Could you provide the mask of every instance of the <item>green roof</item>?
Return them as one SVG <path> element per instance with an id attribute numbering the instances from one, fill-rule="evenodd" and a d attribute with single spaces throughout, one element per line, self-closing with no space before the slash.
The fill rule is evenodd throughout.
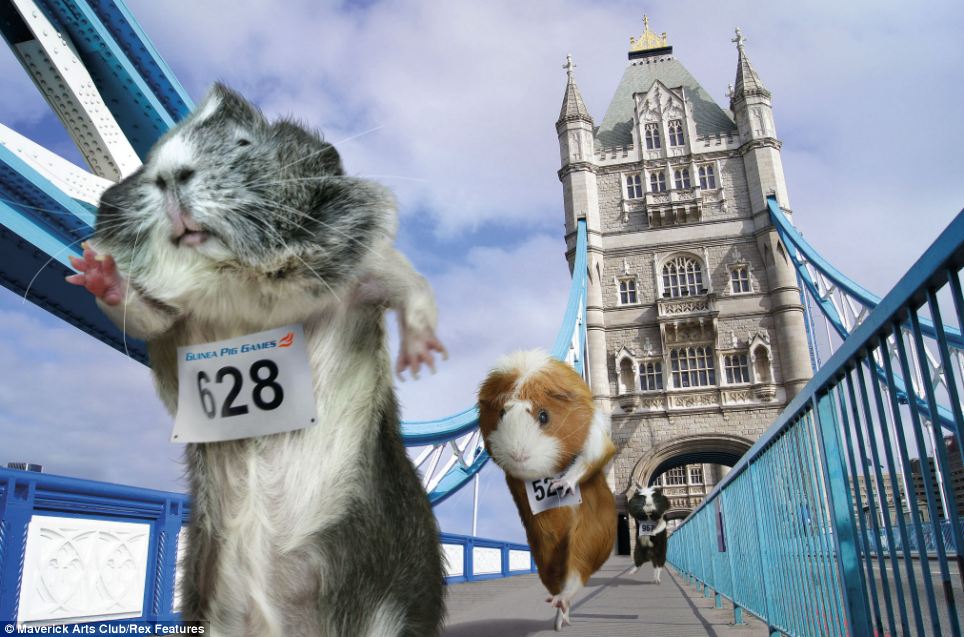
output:
<path id="1" fill-rule="evenodd" d="M 736 131 L 736 126 L 729 112 L 722 109 L 679 61 L 672 58 L 663 58 L 647 63 L 640 61 L 628 66 L 610 104 L 605 116 L 596 133 L 599 146 L 604 148 L 619 147 L 633 144 L 632 129 L 634 107 L 633 94 L 648 91 L 657 79 L 670 89 L 683 87 L 697 127 L 697 134 L 701 136 L 721 133 L 725 134 Z"/>

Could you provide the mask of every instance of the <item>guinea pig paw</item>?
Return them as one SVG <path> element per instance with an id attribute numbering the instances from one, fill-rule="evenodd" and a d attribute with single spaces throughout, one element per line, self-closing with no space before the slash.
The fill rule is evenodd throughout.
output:
<path id="1" fill-rule="evenodd" d="M 574 492 L 575 488 L 575 484 L 571 481 L 566 479 L 559 479 L 551 482 L 549 486 L 549 492 L 556 491 L 560 497 L 564 496 L 568 493 Z"/>
<path id="2" fill-rule="evenodd" d="M 120 273 L 112 256 L 99 254 L 86 242 L 82 245 L 84 249 L 82 258 L 69 256 L 71 264 L 79 273 L 68 276 L 65 280 L 69 283 L 82 286 L 97 298 L 109 305 L 118 305 L 124 300 L 127 290 L 127 281 Z"/>
<path id="3" fill-rule="evenodd" d="M 403 373 L 406 369 L 410 370 L 412 378 L 417 380 L 419 371 L 424 363 L 434 375 L 435 371 L 435 353 L 439 354 L 443 360 L 447 360 L 447 352 L 432 330 L 428 329 L 420 331 L 407 330 L 402 339 L 401 349 L 396 366 L 396 373 L 400 380 L 404 380 Z"/>

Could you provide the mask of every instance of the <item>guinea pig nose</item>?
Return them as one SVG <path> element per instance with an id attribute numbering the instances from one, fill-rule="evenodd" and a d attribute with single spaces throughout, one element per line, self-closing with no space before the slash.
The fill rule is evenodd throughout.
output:
<path id="1" fill-rule="evenodd" d="M 517 462 L 524 462 L 530 459 L 530 455 L 526 453 L 521 451 L 519 451 L 510 453 L 510 457 Z"/>
<path id="2" fill-rule="evenodd" d="M 195 174 L 195 170 L 191 168 L 182 168 L 176 172 L 175 177 L 178 182 L 182 184 L 190 180 Z"/>

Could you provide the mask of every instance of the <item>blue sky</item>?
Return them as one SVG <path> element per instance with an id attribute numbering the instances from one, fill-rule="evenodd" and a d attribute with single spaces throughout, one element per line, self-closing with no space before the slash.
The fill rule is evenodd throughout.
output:
<path id="1" fill-rule="evenodd" d="M 562 201 L 554 125 L 565 85 L 564 56 L 573 53 L 579 87 L 598 124 L 624 70 L 629 36 L 639 36 L 645 11 L 654 30 L 668 32 L 675 54 L 721 105 L 737 66 L 732 27 L 741 26 L 753 64 L 773 94 L 775 116 L 795 221 L 813 244 L 839 268 L 876 293 L 884 294 L 963 205 L 959 148 L 964 140 L 964 125 L 954 105 L 962 104 L 960 32 L 964 19 L 960 3 L 928 1 L 915 9 L 893 2 L 593 2 L 417 2 L 413 0 L 356 3 L 264 2 L 130 0 L 129 7 L 195 100 L 216 79 L 224 80 L 261 105 L 270 116 L 294 115 L 319 129 L 340 148 L 348 171 L 384 182 L 399 195 L 402 219 L 399 245 L 434 285 L 441 309 L 440 334 L 452 354 L 436 376 L 399 386 L 404 419 L 440 417 L 471 405 L 480 380 L 497 357 L 515 348 L 551 345 L 564 307 L 569 276 L 564 258 Z M 167 489 L 182 489 L 179 447 L 167 443 L 171 422 L 155 398 L 147 370 L 0 289 L 0 367 L 11 371 L 0 385 L 0 459 L 42 462 L 50 472 Z M 66 155 L 77 157 L 61 128 L 10 53 L 0 50 L 0 121 Z M 481 536 L 520 540 L 523 534 L 497 468 L 487 468 L 482 481 Z M 467 489 L 437 510 L 444 530 L 469 531 L 471 494 Z"/>

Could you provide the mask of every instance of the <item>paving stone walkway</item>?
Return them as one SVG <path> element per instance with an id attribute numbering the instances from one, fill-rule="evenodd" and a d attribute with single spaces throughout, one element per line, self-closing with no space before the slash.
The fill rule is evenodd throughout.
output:
<path id="1" fill-rule="evenodd" d="M 571 612 L 572 624 L 557 634 L 553 629 L 554 610 L 545 603 L 546 592 L 535 574 L 450 586 L 448 592 L 448 617 L 443 637 L 547 637 L 561 635 L 565 637 L 682 637 L 710 635 L 716 637 L 755 637 L 768 635 L 765 624 L 744 613 L 746 625 L 734 626 L 732 606 L 727 602 L 722 609 L 715 609 L 713 597 L 705 598 L 671 569 L 664 571 L 661 585 L 651 584 L 652 569 L 647 565 L 634 575 L 627 574 L 632 565 L 629 557 L 614 557 L 595 574 L 576 598 Z"/>

